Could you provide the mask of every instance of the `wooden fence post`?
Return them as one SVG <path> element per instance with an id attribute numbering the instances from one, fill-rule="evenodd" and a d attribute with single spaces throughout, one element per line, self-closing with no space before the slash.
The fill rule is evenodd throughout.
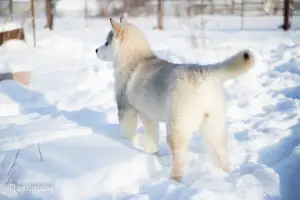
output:
<path id="1" fill-rule="evenodd" d="M 289 0 L 285 0 L 284 3 L 284 22 L 283 27 L 284 31 L 285 31 L 289 30 L 291 26 L 290 17 L 290 11 L 291 1 Z"/>
<path id="2" fill-rule="evenodd" d="M 50 29 L 51 31 L 53 28 L 53 12 L 52 14 L 53 9 L 52 9 L 53 7 L 52 2 L 53 4 L 52 0 L 46 0 L 46 9 L 47 19 L 47 23 L 46 27 Z"/>
<path id="3" fill-rule="evenodd" d="M 164 29 L 163 28 L 163 20 L 164 12 L 164 8 L 163 4 L 164 4 L 163 0 L 158 0 L 157 11 L 158 12 L 157 15 L 157 28 L 160 30 Z"/>
<path id="4" fill-rule="evenodd" d="M 13 0 L 9 0 L 9 10 L 11 19 L 13 19 L 13 14 L 14 16 L 13 9 Z"/>
<path id="5" fill-rule="evenodd" d="M 245 29 L 244 28 L 244 16 L 245 8 L 245 4 L 244 0 L 241 0 L 241 30 Z"/>
<path id="6" fill-rule="evenodd" d="M 85 22 L 87 20 L 88 16 L 88 7 L 87 0 L 84 0 L 84 14 Z"/>
<path id="7" fill-rule="evenodd" d="M 36 47 L 36 31 L 35 16 L 35 4 L 34 0 L 31 0 L 31 9 L 32 25 L 33 35 L 34 47 Z"/>

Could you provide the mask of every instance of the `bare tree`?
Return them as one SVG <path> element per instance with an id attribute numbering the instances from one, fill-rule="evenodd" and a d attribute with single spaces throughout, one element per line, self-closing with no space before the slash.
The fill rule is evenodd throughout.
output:
<path id="1" fill-rule="evenodd" d="M 291 1 L 289 0 L 285 0 L 284 3 L 284 21 L 283 26 L 282 26 L 285 31 L 289 30 L 291 26 L 290 16 L 291 10 Z"/>
<path id="2" fill-rule="evenodd" d="M 211 8 L 211 9 L 210 13 L 213 14 L 215 14 L 215 5 L 213 0 L 209 0 Z"/>
<path id="3" fill-rule="evenodd" d="M 244 30 L 244 18 L 245 6 L 245 2 L 246 1 L 242 0 L 241 5 L 242 6 L 241 9 L 241 29 Z"/>
<path id="4" fill-rule="evenodd" d="M 157 15 L 157 28 L 160 30 L 164 29 L 163 28 L 163 24 L 164 8 L 164 4 L 163 0 L 158 0 Z"/>
<path id="5" fill-rule="evenodd" d="M 231 0 L 231 14 L 234 14 L 235 10 L 235 1 L 233 0 Z"/>
<path id="6" fill-rule="evenodd" d="M 9 10 L 11 18 L 12 20 L 13 18 L 13 0 L 10 0 L 9 3 Z"/>
<path id="7" fill-rule="evenodd" d="M 123 13 L 128 13 L 129 9 L 129 1 L 127 0 L 122 1 L 124 2 L 123 9 Z"/>
<path id="8" fill-rule="evenodd" d="M 31 0 L 31 10 L 32 24 L 33 34 L 34 48 L 36 45 L 36 31 L 35 16 L 35 4 L 34 0 Z"/>
<path id="9" fill-rule="evenodd" d="M 45 27 L 45 28 L 49 28 L 51 31 L 53 28 L 53 1 L 51 0 L 46 0 L 46 11 L 47 19 L 47 23 Z"/>
<path id="10" fill-rule="evenodd" d="M 87 20 L 88 16 L 88 7 L 87 0 L 84 0 L 84 14 L 85 22 Z"/>
<path id="11" fill-rule="evenodd" d="M 99 8 L 98 15 L 102 17 L 109 17 L 110 14 L 109 9 L 109 8 L 111 1 L 105 0 L 97 0 L 97 5 Z"/>
<path id="12" fill-rule="evenodd" d="M 201 26 L 202 38 L 201 36 L 202 40 L 202 47 L 205 48 L 206 44 L 206 40 L 205 29 L 206 21 L 204 20 L 205 4 L 204 0 L 202 0 L 201 3 L 202 7 L 201 22 Z"/>

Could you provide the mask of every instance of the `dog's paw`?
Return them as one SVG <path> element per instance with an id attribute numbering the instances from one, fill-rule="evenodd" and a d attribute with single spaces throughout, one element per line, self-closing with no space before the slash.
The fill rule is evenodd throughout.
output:
<path id="1" fill-rule="evenodd" d="M 231 170 L 228 164 L 220 167 L 224 170 L 224 172 L 229 173 Z"/>
<path id="2" fill-rule="evenodd" d="M 144 145 L 144 151 L 150 154 L 154 154 L 157 155 L 159 151 L 157 147 L 149 145 Z"/>
<path id="3" fill-rule="evenodd" d="M 146 139 L 146 141 L 144 138 L 143 145 L 144 151 L 150 154 L 158 154 L 159 151 L 158 144 L 157 144 L 154 142 L 150 141 Z"/>
<path id="4" fill-rule="evenodd" d="M 121 137 L 122 139 L 126 139 L 130 141 L 130 142 L 134 142 L 136 138 L 136 133 L 129 134 L 127 133 L 123 133 L 122 131 Z"/>
<path id="5" fill-rule="evenodd" d="M 221 163 L 219 160 L 217 160 L 213 162 L 215 166 L 227 173 L 229 173 L 231 170 L 228 162 Z"/>
<path id="6" fill-rule="evenodd" d="M 183 182 L 182 181 L 182 177 L 181 176 L 171 175 L 169 177 L 170 179 L 179 183 Z"/>

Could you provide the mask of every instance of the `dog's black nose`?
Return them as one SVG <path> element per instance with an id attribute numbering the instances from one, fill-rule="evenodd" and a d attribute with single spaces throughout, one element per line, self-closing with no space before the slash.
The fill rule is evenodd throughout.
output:
<path id="1" fill-rule="evenodd" d="M 98 50 L 98 49 L 96 49 L 95 51 L 97 54 Z"/>

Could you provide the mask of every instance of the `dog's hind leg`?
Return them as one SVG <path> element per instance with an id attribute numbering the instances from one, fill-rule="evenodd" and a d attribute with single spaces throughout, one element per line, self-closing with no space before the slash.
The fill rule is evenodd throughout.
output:
<path id="1" fill-rule="evenodd" d="M 170 174 L 170 178 L 176 181 L 180 182 L 184 174 L 184 169 L 186 157 L 186 153 L 188 144 L 188 140 L 189 138 L 186 132 L 182 131 L 182 130 L 172 127 L 168 130 L 167 137 L 167 141 L 169 148 L 171 152 L 172 160 L 172 165 Z"/>
<path id="2" fill-rule="evenodd" d="M 143 114 L 139 114 L 141 120 L 144 127 L 144 141 L 143 139 L 144 145 L 143 143 L 144 148 L 147 153 L 157 153 L 159 148 L 159 125 L 158 121 L 154 120 Z"/>
<path id="3" fill-rule="evenodd" d="M 221 113 L 211 113 L 213 114 L 208 113 L 206 114 L 205 114 L 203 122 L 200 127 L 200 131 L 206 144 L 207 144 L 211 151 L 212 152 L 214 161 L 217 166 L 221 168 L 225 171 L 227 172 L 230 170 L 229 165 L 229 161 L 227 149 L 227 138 L 225 128 L 225 117 L 223 117 Z"/>
<path id="4" fill-rule="evenodd" d="M 170 178 L 176 181 L 180 182 L 184 174 L 185 163 L 187 154 L 187 149 L 189 140 L 193 132 L 199 128 L 199 125 L 202 121 L 201 107 L 195 105 L 199 100 L 198 89 L 195 85 L 188 82 L 188 81 L 184 81 L 177 84 L 177 88 L 173 91 L 172 96 L 169 102 L 169 113 L 167 119 L 166 127 L 167 131 L 167 141 L 170 151 L 172 158 L 172 165 L 171 169 Z"/>
<path id="5" fill-rule="evenodd" d="M 194 129 L 194 128 L 199 126 L 198 120 L 194 120 L 199 116 L 191 108 L 187 108 L 187 107 L 184 101 L 183 103 L 177 107 L 182 107 L 173 109 L 172 117 L 167 123 L 167 141 L 170 151 L 172 158 L 172 165 L 171 169 L 170 178 L 176 181 L 180 182 L 184 174 L 185 163 L 186 159 L 187 149 L 189 140 Z M 193 117 L 193 113 L 195 114 Z"/>
<path id="6" fill-rule="evenodd" d="M 118 114 L 122 137 L 130 139 L 132 141 L 133 141 L 136 135 L 137 121 L 137 115 L 136 111 L 130 108 L 121 108 L 123 109 L 119 109 Z"/>

